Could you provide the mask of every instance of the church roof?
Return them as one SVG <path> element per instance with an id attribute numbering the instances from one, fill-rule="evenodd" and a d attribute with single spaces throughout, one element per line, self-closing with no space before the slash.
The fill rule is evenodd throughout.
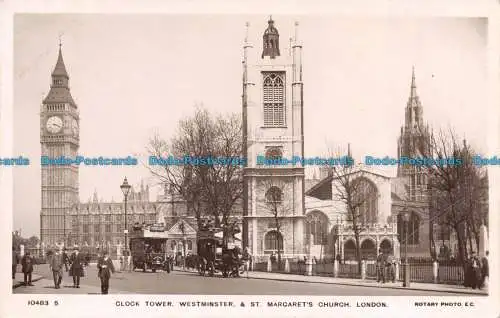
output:
<path id="1" fill-rule="evenodd" d="M 168 230 L 169 234 L 176 235 L 191 235 L 196 234 L 196 230 L 187 222 L 182 219 L 176 223 Z M 181 228 L 184 227 L 184 229 Z"/>

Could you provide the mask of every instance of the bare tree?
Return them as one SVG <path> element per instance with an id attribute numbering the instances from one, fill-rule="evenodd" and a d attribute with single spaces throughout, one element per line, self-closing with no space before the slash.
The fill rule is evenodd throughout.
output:
<path id="1" fill-rule="evenodd" d="M 433 134 L 429 139 L 432 158 L 440 162 L 425 166 L 429 177 L 429 189 L 432 193 L 433 201 L 433 209 L 437 212 L 431 221 L 439 220 L 440 225 L 452 229 L 456 235 L 459 255 L 459 259 L 464 265 L 467 258 L 467 242 L 472 250 L 472 240 L 471 233 L 479 243 L 479 226 L 484 219 L 483 209 L 478 208 L 477 202 L 484 201 L 484 197 L 487 193 L 487 179 L 484 169 L 473 162 L 475 151 L 464 141 L 462 142 L 450 128 L 448 131 L 441 131 L 437 134 Z"/>
<path id="2" fill-rule="evenodd" d="M 281 269 L 281 259 L 283 239 L 282 228 L 283 227 L 282 220 L 292 208 L 290 201 L 285 198 L 285 193 L 290 193 L 291 189 L 285 180 L 284 180 L 271 177 L 262 181 L 262 188 L 266 190 L 265 195 L 262 201 L 260 201 L 260 206 L 265 210 L 269 212 L 273 220 L 273 224 L 277 234 L 275 239 L 277 250 L 278 268 Z"/>
<path id="3" fill-rule="evenodd" d="M 159 165 L 148 165 L 148 169 L 159 182 L 173 187 L 174 191 L 180 194 L 187 203 L 189 210 L 194 212 L 199 227 L 203 216 L 214 216 L 216 226 L 220 226 L 219 216 L 222 216 L 221 220 L 223 225 L 227 225 L 235 204 L 241 197 L 243 188 L 242 165 L 241 159 L 242 149 L 241 126 L 240 116 L 236 114 L 222 115 L 213 115 L 202 107 L 198 107 L 192 117 L 185 118 L 179 122 L 177 134 L 168 143 L 157 134 L 149 141 L 148 150 L 150 156 L 167 159 L 172 156 L 169 162 Z"/>
<path id="4" fill-rule="evenodd" d="M 365 172 L 359 169 L 359 166 L 354 165 L 350 151 L 350 147 L 348 145 L 347 157 L 341 149 L 335 151 L 329 150 L 330 157 L 337 158 L 346 157 L 346 163 L 332 166 L 329 170 L 332 180 L 333 194 L 332 199 L 341 203 L 346 207 L 347 219 L 351 224 L 355 240 L 356 247 L 355 251 L 359 272 L 361 272 L 361 263 L 362 257 L 361 253 L 360 238 L 361 233 L 365 230 L 365 215 L 363 215 L 360 208 L 364 205 L 367 199 L 366 195 L 369 185 L 363 178 Z"/>

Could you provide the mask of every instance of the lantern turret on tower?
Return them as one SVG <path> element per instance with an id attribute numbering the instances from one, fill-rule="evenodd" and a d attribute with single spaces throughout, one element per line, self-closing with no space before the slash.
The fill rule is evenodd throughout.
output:
<path id="1" fill-rule="evenodd" d="M 268 22 L 268 27 L 265 31 L 263 37 L 263 47 L 262 58 L 269 56 L 273 60 L 276 56 L 280 56 L 279 43 L 279 35 L 278 31 L 274 25 L 274 22 L 271 16 Z"/>

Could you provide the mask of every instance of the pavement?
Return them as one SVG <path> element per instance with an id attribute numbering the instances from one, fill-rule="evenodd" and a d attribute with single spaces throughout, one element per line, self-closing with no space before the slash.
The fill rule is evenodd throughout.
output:
<path id="1" fill-rule="evenodd" d="M 340 278 L 316 276 L 309 276 L 290 274 L 250 271 L 248 274 L 248 278 L 254 279 L 309 283 L 326 284 L 353 286 L 360 286 L 376 288 L 409 290 L 422 291 L 430 291 L 444 293 L 476 295 L 488 295 L 488 291 L 468 288 L 460 285 L 434 284 L 410 282 L 410 287 L 403 287 L 401 282 L 391 283 L 393 282 L 378 283 L 374 280 L 367 280 L 344 278 Z M 174 267 L 174 270 L 190 272 L 190 270 L 185 270 L 180 267 Z M 243 277 L 247 276 L 246 272 Z"/>
<path id="2" fill-rule="evenodd" d="M 17 273 L 16 275 L 16 279 L 13 279 L 12 282 L 12 289 L 17 288 L 21 286 L 24 286 L 24 277 L 23 273 Z M 38 274 L 32 274 L 32 283 L 36 282 L 44 278 L 43 277 L 43 276 Z M 29 287 L 31 287 L 30 285 Z"/>
<path id="3" fill-rule="evenodd" d="M 213 277 L 201 276 L 194 270 L 184 270 L 180 267 L 175 267 L 171 273 L 159 272 L 153 273 L 149 271 L 117 272 L 111 277 L 109 294 L 177 294 L 222 295 L 322 295 L 365 296 L 439 296 L 463 295 L 478 296 L 486 295 L 486 291 L 467 289 L 461 286 L 413 283 L 407 288 L 401 287 L 401 282 L 381 284 L 371 280 L 340 278 L 261 272 L 250 272 L 237 279 L 233 278 L 225 279 L 219 274 Z M 22 273 L 18 273 L 18 280 L 13 281 L 13 294 L 100 294 L 100 281 L 97 274 L 97 267 L 93 264 L 86 269 L 86 274 L 81 281 L 80 288 L 72 288 L 72 279 L 67 272 L 63 273 L 62 289 L 55 289 L 52 278 L 52 274 L 47 265 L 36 266 L 33 276 L 33 286 L 25 286 L 21 285 Z"/>

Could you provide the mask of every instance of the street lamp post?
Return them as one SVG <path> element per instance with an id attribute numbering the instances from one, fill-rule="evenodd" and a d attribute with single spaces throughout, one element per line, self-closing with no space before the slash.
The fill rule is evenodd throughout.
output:
<path id="1" fill-rule="evenodd" d="M 405 236 L 405 250 L 404 271 L 404 276 L 403 287 L 410 287 L 410 275 L 408 259 L 408 226 L 410 215 L 408 212 L 405 212 L 404 215 Z"/>
<path id="2" fill-rule="evenodd" d="M 128 251 L 127 244 L 128 227 L 127 226 L 127 197 L 131 188 L 131 187 L 128 183 L 126 176 L 125 178 L 122 185 L 120 187 L 124 196 L 124 210 L 125 222 L 124 237 L 125 243 L 124 247 L 125 251 Z"/>

